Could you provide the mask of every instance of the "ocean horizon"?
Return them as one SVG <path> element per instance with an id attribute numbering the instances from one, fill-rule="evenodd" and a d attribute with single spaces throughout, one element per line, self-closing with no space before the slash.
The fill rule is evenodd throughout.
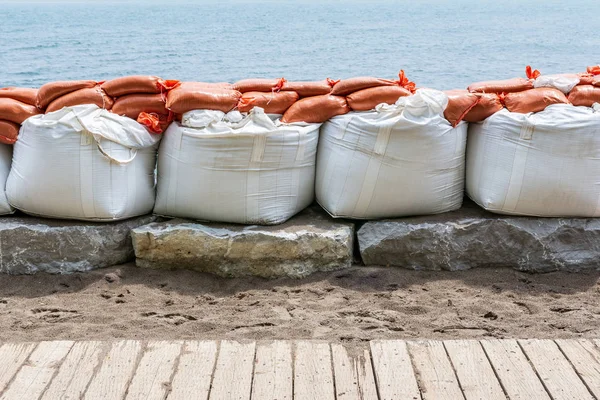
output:
<path id="1" fill-rule="evenodd" d="M 584 71 L 586 66 L 600 63 L 597 29 L 600 25 L 597 3 L 587 0 L 569 2 L 553 1 L 452 1 L 428 0 L 417 2 L 404 1 L 285 1 L 228 0 L 197 3 L 186 1 L 119 2 L 105 1 L 45 1 L 0 1 L 0 44 L 3 50 L 1 54 L 0 86 L 36 87 L 53 80 L 89 79 L 102 80 L 133 74 L 152 74 L 168 79 L 216 82 L 255 77 L 284 77 L 290 80 L 319 80 L 328 77 L 335 79 L 367 75 L 394 79 L 401 68 L 418 86 L 440 89 L 464 88 L 474 81 L 524 76 L 525 66 L 529 64 L 546 74 Z"/>

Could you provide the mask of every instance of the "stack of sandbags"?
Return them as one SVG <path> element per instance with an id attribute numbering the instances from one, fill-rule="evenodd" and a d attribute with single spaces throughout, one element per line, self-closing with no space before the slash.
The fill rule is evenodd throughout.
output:
<path id="1" fill-rule="evenodd" d="M 600 103 L 600 65 L 596 66 L 591 66 L 587 68 L 587 72 L 578 75 L 580 78 L 580 83 L 571 90 L 568 96 L 569 101 L 576 106 L 592 107 L 596 103 Z"/>
<path id="2" fill-rule="evenodd" d="M 363 219 L 400 217 L 414 215 L 442 213 L 460 208 L 463 198 L 466 136 L 468 124 L 462 123 L 453 128 L 443 115 L 448 101 L 447 95 L 439 91 L 428 89 L 418 89 L 414 95 L 400 97 L 394 105 L 380 104 L 371 112 L 354 112 L 335 117 L 322 125 L 317 156 L 316 198 L 319 204 L 333 216 Z"/>
<path id="3" fill-rule="evenodd" d="M 401 69 L 398 80 L 393 80 L 371 77 L 358 77 L 342 80 L 336 83 L 331 92 L 332 95 L 345 96 L 351 110 L 356 111 L 368 111 L 373 109 L 379 104 L 394 104 L 400 97 L 409 96 L 416 90 L 415 84 L 407 79 L 403 70 Z"/>
<path id="4" fill-rule="evenodd" d="M 247 79 L 234 83 L 233 88 L 239 91 L 242 95 L 236 109 L 241 112 L 249 112 L 255 107 L 262 108 L 266 114 L 283 114 L 300 99 L 309 98 L 327 95 L 331 92 L 331 88 L 336 82 L 328 78 L 322 81 L 301 81 L 291 82 L 283 78 L 277 79 Z"/>
<path id="5" fill-rule="evenodd" d="M 156 150 L 160 136 L 151 134 L 144 126 L 133 120 L 113 114 L 95 105 L 65 107 L 58 111 L 29 118 L 23 124 L 18 141 L 14 145 L 13 162 L 6 186 L 6 192 L 9 203 L 15 208 L 30 214 L 54 218 L 107 221 L 123 219 L 150 213 L 154 204 Z"/>
<path id="6" fill-rule="evenodd" d="M 28 118 L 35 115 L 40 114 L 40 110 L 36 106 L 37 89 L 25 88 L 19 88 L 12 87 L 0 89 L 0 143 L 7 144 L 15 144 L 21 124 Z"/>
<path id="7" fill-rule="evenodd" d="M 88 105 L 93 104 L 103 109 L 110 110 L 113 105 L 113 100 L 101 88 L 96 81 L 88 80 L 81 80 L 79 81 L 59 81 L 48 83 L 42 86 L 37 93 L 36 104 L 39 109 L 49 113 L 60 110 L 65 107 L 69 107 L 81 105 Z"/>
<path id="8" fill-rule="evenodd" d="M 242 94 L 236 108 L 241 112 L 251 111 L 254 107 L 258 107 L 268 114 L 277 114 L 282 115 L 281 121 L 285 123 L 321 123 L 334 116 L 350 112 L 344 97 L 331 95 L 332 86 L 338 82 L 329 79 L 315 82 L 307 81 L 289 82 L 284 78 L 277 79 L 247 79 L 239 81 L 233 84 L 233 88 Z"/>
<path id="9" fill-rule="evenodd" d="M 208 110 L 191 111 L 183 115 L 182 123 L 174 122 L 165 133 L 159 151 L 157 200 L 154 211 L 157 215 L 234 223 L 268 225 L 282 223 L 312 203 L 314 196 L 314 185 L 316 152 L 320 124 L 281 124 L 273 120 L 260 107 L 255 107 L 245 116 L 235 110 L 226 114 L 222 111 Z"/>
<path id="10" fill-rule="evenodd" d="M 114 99 L 114 104 L 111 110 L 113 113 L 133 119 L 147 126 L 150 131 L 154 133 L 161 133 L 166 129 L 173 118 L 173 116 L 166 107 L 166 101 L 168 93 L 171 89 L 179 86 L 180 82 L 176 80 L 164 80 L 155 76 L 128 76 L 115 79 L 105 82 L 101 86 L 102 90 Z"/>
<path id="11" fill-rule="evenodd" d="M 503 110 L 489 117 L 484 123 L 471 125 L 469 129 L 467 151 L 467 176 L 466 181 L 467 193 L 474 201 L 487 210 L 504 214 L 550 217 L 600 217 L 600 118 L 600 104 L 596 104 L 595 108 L 575 107 L 565 104 L 555 104 L 538 113 L 526 114 Z"/>

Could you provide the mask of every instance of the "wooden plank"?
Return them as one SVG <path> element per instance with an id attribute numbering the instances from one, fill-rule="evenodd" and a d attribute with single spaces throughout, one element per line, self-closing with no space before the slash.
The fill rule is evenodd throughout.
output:
<path id="1" fill-rule="evenodd" d="M 222 341 L 220 345 L 219 353 L 214 373 L 210 396 L 210 400 L 248 400 L 251 394 L 252 376 L 255 352 L 255 343 L 242 343 L 234 341 Z"/>
<path id="2" fill-rule="evenodd" d="M 372 341 L 370 344 L 372 359 L 377 386 L 379 390 L 380 400 L 415 399 L 421 399 L 421 397 L 410 358 L 407 348 L 406 342 L 394 340 L 395 341 Z"/>
<path id="3" fill-rule="evenodd" d="M 311 400 L 315 399 L 326 400 L 334 400 L 335 396 L 331 356 L 331 351 L 328 343 L 305 341 L 300 341 L 296 343 L 296 348 L 294 364 L 294 400 Z"/>
<path id="4" fill-rule="evenodd" d="M 293 396 L 292 346 L 289 341 L 275 341 L 268 344 L 261 344 L 257 345 L 255 360 L 254 373 L 251 398 L 254 400 L 291 400 Z"/>
<path id="5" fill-rule="evenodd" d="M 595 397 L 600 398 L 600 348 L 593 341 L 587 340 L 555 340 L 555 341 L 571 363 L 581 378 Z"/>
<path id="6" fill-rule="evenodd" d="M 54 378 L 42 398 L 50 400 L 59 399 L 80 399 L 93 375 L 95 368 L 99 365 L 102 348 L 101 342 L 77 342 L 72 348 L 59 369 L 58 373 Z"/>
<path id="7" fill-rule="evenodd" d="M 465 399 L 452 366 L 441 341 L 412 341 L 408 343 L 408 351 L 411 358 L 423 400 L 446 400 Z"/>
<path id="8" fill-rule="evenodd" d="M 155 399 L 160 400 L 165 399 L 171 388 L 171 377 L 175 368 L 176 361 L 181 353 L 182 342 L 178 341 L 155 341 L 149 343 L 139 363 L 128 390 L 126 400 L 148 400 Z"/>
<path id="9" fill-rule="evenodd" d="M 486 356 L 479 342 L 472 340 L 451 340 L 443 342 L 449 356 L 459 381 L 464 397 L 468 400 L 506 400 L 506 396 L 502 389 Z"/>
<path id="10" fill-rule="evenodd" d="M 579 400 L 593 399 L 593 397 L 587 389 L 569 362 L 564 356 L 556 344 L 551 340 L 520 340 L 519 343 L 536 370 L 543 383 L 553 399 L 556 400 L 568 399 Z"/>
<path id="11" fill-rule="evenodd" d="M 8 384 L 37 345 L 33 343 L 8 343 L 0 346 L 0 394 L 6 388 Z"/>
<path id="12" fill-rule="evenodd" d="M 0 398 L 4 400 L 25 399 L 38 399 L 52 379 L 62 360 L 66 357 L 73 345 L 72 341 L 51 341 L 46 342 L 41 342 L 29 356 L 7 389 Z"/>
<path id="13" fill-rule="evenodd" d="M 211 382 L 217 355 L 218 345 L 217 341 L 186 341 L 183 346 L 181 356 L 172 383 L 172 390 L 168 397 L 169 400 L 186 400 L 190 399 L 203 400 L 207 400 L 209 396 Z"/>
<path id="14" fill-rule="evenodd" d="M 345 347 L 339 344 L 331 344 L 336 394 L 337 400 L 376 400 L 378 399 L 369 350 L 362 351 L 358 356 L 350 356 Z"/>
<path id="15" fill-rule="evenodd" d="M 493 339 L 491 340 L 482 340 L 481 343 L 495 372 L 499 379 L 502 386 L 510 399 L 513 400 L 550 399 L 544 387 L 519 346 L 515 340 L 501 340 Z"/>
<path id="16" fill-rule="evenodd" d="M 116 342 L 111 345 L 110 349 L 103 359 L 100 368 L 95 376 L 92 380 L 85 394 L 84 399 L 89 400 L 122 399 L 126 392 L 130 381 L 137 365 L 138 358 L 143 347 L 139 341 L 129 340 Z"/>

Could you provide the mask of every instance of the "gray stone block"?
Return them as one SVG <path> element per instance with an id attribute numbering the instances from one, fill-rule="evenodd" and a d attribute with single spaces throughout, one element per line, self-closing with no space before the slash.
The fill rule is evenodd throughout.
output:
<path id="1" fill-rule="evenodd" d="M 547 218 L 504 216 L 486 212 L 470 201 L 465 201 L 465 205 L 458 211 L 436 215 L 367 222 L 357 231 L 358 243 L 363 261 L 367 265 L 395 266 L 421 270 L 462 270 L 479 267 L 508 267 L 527 272 L 576 271 L 600 268 L 600 219 L 588 218 Z"/>
<path id="2" fill-rule="evenodd" d="M 281 225 L 271 226 L 250 226 L 216 223 L 203 223 L 177 219 L 166 222 L 154 223 L 133 229 L 132 236 L 136 257 L 136 265 L 145 268 L 183 268 L 212 273 L 225 277 L 256 276 L 271 278 L 285 276 L 299 278 L 318 271 L 327 271 L 350 267 L 352 263 L 354 227 L 352 223 L 335 221 L 322 212 L 313 208 L 309 208 Z"/>
<path id="3" fill-rule="evenodd" d="M 100 223 L 47 219 L 18 215 L 12 216 L 0 217 L 0 272 L 11 274 L 32 274 L 37 272 L 60 273 L 68 273 L 85 271 L 124 263 L 135 259 L 130 234 L 132 228 L 155 221 L 156 217 L 149 215 L 116 222 Z"/>

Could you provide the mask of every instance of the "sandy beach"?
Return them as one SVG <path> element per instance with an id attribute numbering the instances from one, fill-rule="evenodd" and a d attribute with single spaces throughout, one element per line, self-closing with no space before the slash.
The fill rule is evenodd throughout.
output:
<path id="1" fill-rule="evenodd" d="M 374 339 L 411 339 L 420 338 L 441 339 L 464 338 L 568 338 L 597 337 L 600 333 L 599 272 L 573 274 L 557 273 L 530 275 L 507 269 L 483 269 L 460 272 L 418 272 L 392 268 L 371 268 L 359 266 L 347 270 L 317 274 L 303 280 L 284 279 L 268 280 L 255 278 L 225 279 L 189 271 L 144 270 L 130 264 L 111 268 L 69 275 L 0 276 L 0 341 L 28 341 L 70 339 L 92 339 L 107 340 L 123 338 L 138 339 L 320 339 L 360 346 L 363 342 Z"/>

